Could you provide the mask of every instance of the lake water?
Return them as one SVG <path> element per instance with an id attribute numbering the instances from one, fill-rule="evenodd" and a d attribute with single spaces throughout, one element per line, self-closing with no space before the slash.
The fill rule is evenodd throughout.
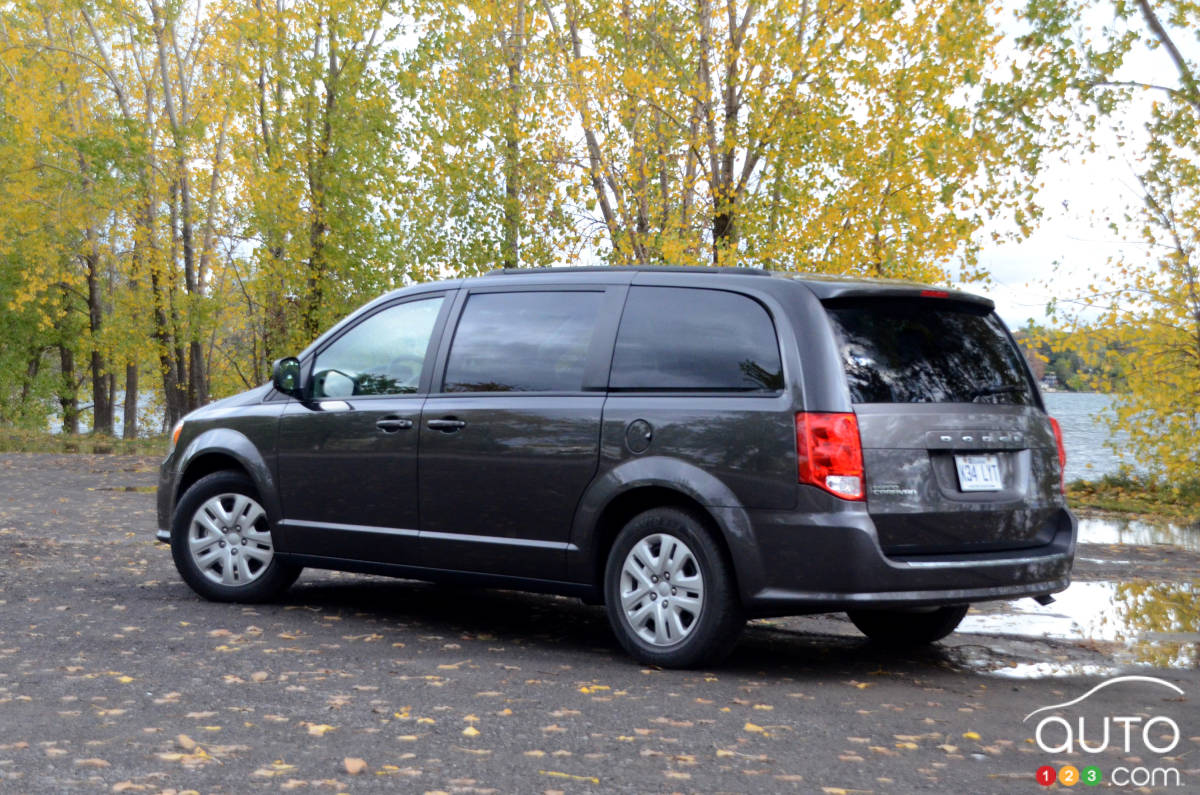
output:
<path id="1" fill-rule="evenodd" d="M 1078 479 L 1095 479 L 1105 474 L 1113 473 L 1119 468 L 1120 462 L 1115 453 L 1107 445 L 1111 435 L 1102 416 L 1111 407 L 1114 398 L 1110 394 L 1057 392 L 1044 394 L 1047 410 L 1061 425 L 1067 456 L 1065 478 L 1067 482 Z M 1122 440 L 1123 434 L 1119 434 L 1115 437 L 1118 442 Z"/>

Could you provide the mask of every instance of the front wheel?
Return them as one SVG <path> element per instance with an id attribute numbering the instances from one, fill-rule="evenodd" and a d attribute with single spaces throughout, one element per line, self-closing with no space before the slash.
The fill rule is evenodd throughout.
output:
<path id="1" fill-rule="evenodd" d="M 927 609 L 899 610 L 856 610 L 846 612 L 849 618 L 861 632 L 874 642 L 891 647 L 917 646 L 933 643 L 950 635 L 959 625 L 969 609 L 969 605 L 956 605 Z"/>
<path id="2" fill-rule="evenodd" d="M 619 641 L 629 654 L 641 662 L 666 667 L 690 667 L 718 662 L 732 650 L 746 622 L 729 564 L 704 522 L 692 512 L 676 508 L 656 508 L 638 515 L 621 530 L 608 556 L 604 582 L 607 616 Z"/>
<path id="3" fill-rule="evenodd" d="M 242 602 L 258 602 L 270 600 L 286 590 L 299 576 L 301 568 L 276 557 L 269 522 L 252 481 L 244 474 L 226 471 L 207 475 L 191 486 L 177 504 L 172 523 L 171 545 L 174 562 L 182 578 L 200 596 L 213 601 Z"/>

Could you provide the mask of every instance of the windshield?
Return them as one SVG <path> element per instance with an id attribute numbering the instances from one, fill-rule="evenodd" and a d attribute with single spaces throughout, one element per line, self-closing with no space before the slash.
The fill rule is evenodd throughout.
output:
<path id="1" fill-rule="evenodd" d="M 967 403 L 1037 405 L 1021 356 L 996 315 L 980 308 L 937 300 L 900 300 L 891 298 L 832 303 L 826 306 L 837 336 L 841 356 L 853 403 Z"/>

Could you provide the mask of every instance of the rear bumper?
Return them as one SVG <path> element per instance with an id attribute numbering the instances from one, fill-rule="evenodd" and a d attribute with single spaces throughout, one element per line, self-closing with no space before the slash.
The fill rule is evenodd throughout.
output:
<path id="1" fill-rule="evenodd" d="M 861 608 L 887 608 L 944 605 L 1044 595 L 1064 590 L 1069 584 L 1075 549 L 1077 520 L 1065 507 L 1055 516 L 1056 530 L 1050 542 L 1039 547 L 993 552 L 896 557 L 884 555 L 869 515 L 865 511 L 822 514 L 803 514 L 784 512 L 749 512 L 761 558 L 762 586 L 742 596 L 749 614 L 757 616 L 783 615 Z"/>

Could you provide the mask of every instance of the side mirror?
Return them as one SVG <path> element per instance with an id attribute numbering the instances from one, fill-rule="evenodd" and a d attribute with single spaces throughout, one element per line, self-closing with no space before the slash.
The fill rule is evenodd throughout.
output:
<path id="1" fill-rule="evenodd" d="M 272 377 L 274 388 L 280 392 L 295 397 L 301 397 L 300 383 L 301 379 L 301 366 L 299 360 L 294 357 L 286 357 L 274 361 Z"/>

